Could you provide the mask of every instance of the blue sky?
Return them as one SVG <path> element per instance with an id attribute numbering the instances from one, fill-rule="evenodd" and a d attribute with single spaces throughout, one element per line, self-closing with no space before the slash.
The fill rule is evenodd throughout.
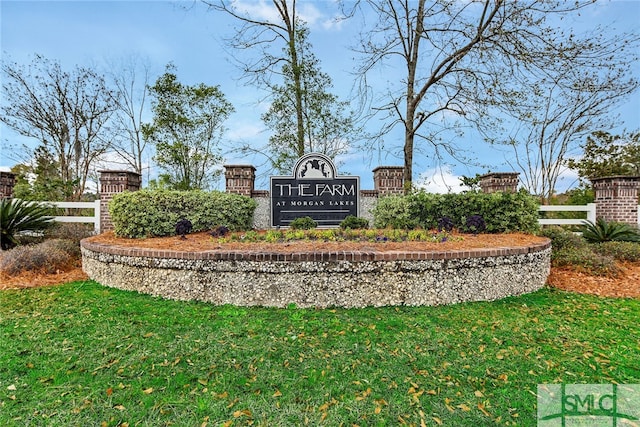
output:
<path id="1" fill-rule="evenodd" d="M 77 65 L 101 65 L 106 61 L 132 55 L 148 58 L 154 77 L 162 73 L 166 64 L 172 62 L 176 65 L 179 80 L 188 84 L 204 83 L 219 86 L 237 110 L 226 123 L 225 144 L 232 145 L 240 141 L 261 145 L 269 138 L 259 118 L 266 107 L 254 88 L 236 80 L 238 72 L 224 47 L 223 37 L 231 35 L 234 22 L 223 14 L 206 11 L 204 7 L 193 2 L 140 1 L 15 1 L 0 0 L 0 44 L 3 57 L 24 64 L 29 63 L 33 54 L 39 53 L 49 59 L 60 61 L 66 69 Z M 354 43 L 358 28 L 350 21 L 337 24 L 330 19 L 335 11 L 333 1 L 301 1 L 302 12 L 309 22 L 311 33 L 310 40 L 323 69 L 334 80 L 334 92 L 344 99 L 349 99 L 353 81 L 354 54 L 348 47 Z M 432 191 L 447 191 L 442 179 L 455 189 L 458 185 L 457 176 L 494 171 L 510 171 L 507 161 L 511 156 L 510 151 L 490 147 L 477 141 L 477 137 L 470 135 L 459 144 L 468 147 L 483 166 L 471 166 L 453 163 L 441 173 L 434 173 L 434 166 L 426 156 L 418 157 L 414 169 L 418 178 L 430 182 Z M 611 31 L 636 29 L 640 20 L 640 0 L 599 1 L 597 6 L 581 16 L 578 24 L 587 27 L 596 23 L 608 23 Z M 372 157 L 355 151 L 341 160 L 340 172 L 361 176 L 362 189 L 372 188 L 371 170 L 378 165 L 401 165 L 400 149 L 402 141 L 402 131 L 398 130 L 385 138 L 385 145 L 393 149 Z M 622 124 L 614 132 L 640 129 L 640 94 L 620 106 Z M 35 141 L 26 141 L 4 126 L 0 126 L 0 141 L 20 141 L 34 145 Z M 3 147 L 0 166 L 5 169 L 17 163 Z M 256 163 L 260 160 L 228 155 L 226 163 Z M 249 2 L 258 14 L 264 12 L 265 0 Z M 565 188 L 575 182 L 575 177 L 568 173 L 558 188 Z M 640 78 L 640 65 L 634 64 L 634 74 Z M 392 69 L 381 73 L 393 73 Z"/>

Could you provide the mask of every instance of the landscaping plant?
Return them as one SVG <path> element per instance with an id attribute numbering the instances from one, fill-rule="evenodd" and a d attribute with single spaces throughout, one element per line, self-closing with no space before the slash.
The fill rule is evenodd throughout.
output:
<path id="1" fill-rule="evenodd" d="M 48 215 L 50 207 L 40 204 L 17 199 L 1 199 L 0 203 L 0 245 L 2 250 L 7 250 L 17 246 L 18 242 L 17 235 L 24 232 L 39 233 L 49 228 L 52 223 L 52 217 Z"/>
<path id="2" fill-rule="evenodd" d="M 310 217 L 306 216 L 307 217 L 301 217 L 294 219 L 289 225 L 291 229 L 298 230 L 309 230 L 317 227 L 318 223 Z"/>
<path id="3" fill-rule="evenodd" d="M 369 227 L 369 222 L 366 218 L 358 217 L 352 215 L 348 215 L 339 225 L 341 229 L 350 229 L 354 230 L 359 229 L 365 229 Z"/>
<path id="4" fill-rule="evenodd" d="M 590 243 L 598 243 L 610 241 L 625 241 L 636 242 L 640 241 L 640 235 L 637 228 L 632 227 L 628 224 L 616 222 L 609 222 L 602 218 L 598 218 L 595 223 L 586 220 L 581 228 L 582 236 Z"/>

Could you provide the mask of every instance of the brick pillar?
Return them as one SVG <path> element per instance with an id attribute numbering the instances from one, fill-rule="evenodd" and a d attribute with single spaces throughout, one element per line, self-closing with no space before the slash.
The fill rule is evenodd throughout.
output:
<path id="1" fill-rule="evenodd" d="M 378 166 L 373 171 L 374 190 L 377 191 L 379 196 L 394 195 L 400 195 L 404 194 L 404 181 L 403 179 L 404 167 L 400 166 Z"/>
<path id="2" fill-rule="evenodd" d="M 123 171 L 104 170 L 99 172 L 99 181 L 100 187 L 99 191 L 100 197 L 100 233 L 114 229 L 108 209 L 108 204 L 115 194 L 121 193 L 125 191 L 138 191 L 141 187 L 141 175 L 135 172 Z"/>
<path id="3" fill-rule="evenodd" d="M 0 172 L 0 199 L 8 198 L 12 198 L 12 193 L 16 182 L 16 174 L 9 172 Z"/>
<path id="4" fill-rule="evenodd" d="M 611 176 L 591 179 L 594 189 L 595 194 L 596 214 L 597 218 L 602 218 L 608 221 L 621 222 L 636 226 L 638 225 L 638 189 L 640 186 L 640 176 Z"/>
<path id="5" fill-rule="evenodd" d="M 226 192 L 228 193 L 244 195 L 250 197 L 254 189 L 256 168 L 250 165 L 225 165 Z"/>
<path id="6" fill-rule="evenodd" d="M 504 172 L 502 173 L 489 173 L 481 176 L 480 179 L 479 184 L 483 193 L 494 193 L 499 191 L 508 192 L 516 192 L 519 181 L 519 173 L 515 172 Z"/>

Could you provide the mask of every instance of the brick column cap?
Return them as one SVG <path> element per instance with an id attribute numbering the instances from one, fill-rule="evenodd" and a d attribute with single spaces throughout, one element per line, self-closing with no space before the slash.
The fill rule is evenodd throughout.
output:
<path id="1" fill-rule="evenodd" d="M 384 169 L 390 169 L 399 170 L 404 169 L 404 166 L 378 166 L 372 170 L 372 172 L 376 172 L 377 170 Z"/>
<path id="2" fill-rule="evenodd" d="M 141 174 L 133 171 L 125 170 L 98 170 L 99 173 L 125 173 L 132 174 L 136 175 L 141 176 Z"/>
<path id="3" fill-rule="evenodd" d="M 617 175 L 613 176 L 609 176 L 601 177 L 589 178 L 589 180 L 593 182 L 606 180 L 625 179 L 625 180 L 640 181 L 640 176 L 634 175 L 633 176 L 627 175 Z"/>
<path id="4" fill-rule="evenodd" d="M 255 172 L 256 168 L 252 165 L 246 164 L 236 164 L 234 165 L 224 165 L 222 166 L 226 169 L 233 168 L 250 168 L 254 170 Z"/>
<path id="5" fill-rule="evenodd" d="M 480 179 L 484 178 L 493 177 L 499 178 L 504 177 L 508 177 L 517 176 L 521 173 L 517 172 L 491 172 L 483 175 L 479 176 Z"/>

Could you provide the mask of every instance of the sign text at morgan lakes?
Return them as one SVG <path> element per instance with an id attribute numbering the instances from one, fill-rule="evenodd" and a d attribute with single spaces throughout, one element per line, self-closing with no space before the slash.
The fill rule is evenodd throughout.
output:
<path id="1" fill-rule="evenodd" d="M 310 216 L 321 227 L 335 227 L 349 215 L 359 216 L 359 177 L 337 176 L 335 166 L 329 158 L 321 154 L 313 153 L 304 156 L 298 160 L 293 171 L 293 176 L 285 177 L 271 177 L 270 189 L 271 199 L 271 224 L 275 227 L 288 227 L 291 222 L 297 218 Z"/>

